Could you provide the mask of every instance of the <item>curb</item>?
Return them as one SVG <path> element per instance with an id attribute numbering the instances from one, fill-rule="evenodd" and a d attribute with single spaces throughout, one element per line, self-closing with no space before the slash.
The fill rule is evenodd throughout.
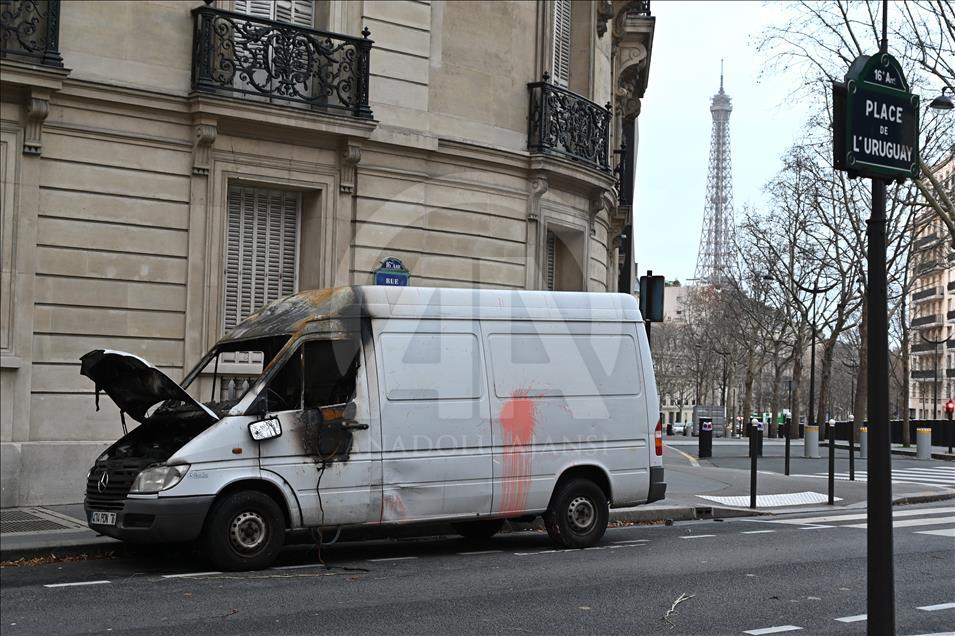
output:
<path id="1" fill-rule="evenodd" d="M 13 561 L 49 557 L 56 560 L 72 557 L 101 558 L 113 557 L 125 552 L 129 548 L 123 542 L 112 539 L 107 540 L 98 538 L 87 540 L 83 539 L 62 542 L 55 545 L 14 547 L 8 548 L 0 547 L 0 562 L 6 563 Z"/>
<path id="2" fill-rule="evenodd" d="M 894 455 L 905 456 L 913 459 L 917 459 L 917 454 L 916 450 L 913 446 L 911 449 L 890 449 L 890 453 Z M 933 452 L 930 458 L 945 461 L 955 461 L 955 454 L 950 454 L 942 452 L 939 453 Z M 848 451 L 849 447 L 848 443 L 841 443 L 837 441 L 834 447 L 838 450 L 844 450 Z M 863 459 L 858 454 L 861 448 L 856 444 L 855 449 L 857 459 Z M 820 441 L 820 449 L 825 442 Z"/>

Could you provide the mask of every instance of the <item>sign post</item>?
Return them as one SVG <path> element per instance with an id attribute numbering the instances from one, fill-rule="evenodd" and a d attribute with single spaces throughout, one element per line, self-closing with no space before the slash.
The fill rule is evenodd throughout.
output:
<path id="1" fill-rule="evenodd" d="M 918 97 L 912 94 L 899 64 L 887 51 L 887 1 L 883 1 L 882 45 L 876 55 L 858 57 L 849 68 L 844 83 L 833 86 L 834 166 L 854 177 L 871 178 L 872 208 L 867 225 L 868 290 L 867 301 L 868 394 L 867 398 L 869 441 L 867 496 L 867 633 L 895 634 L 895 607 L 890 467 L 889 381 L 886 257 L 886 182 L 918 178 Z"/>

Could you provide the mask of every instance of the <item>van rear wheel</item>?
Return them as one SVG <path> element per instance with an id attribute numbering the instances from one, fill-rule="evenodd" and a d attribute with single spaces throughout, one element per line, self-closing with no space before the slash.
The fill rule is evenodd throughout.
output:
<path id="1" fill-rule="evenodd" d="M 570 480 L 562 484 L 553 495 L 548 509 L 543 516 L 545 527 L 552 542 L 561 547 L 572 548 L 583 548 L 592 546 L 600 540 L 606 531 L 609 518 L 609 503 L 603 490 L 592 481 L 578 478 Z"/>
<path id="2" fill-rule="evenodd" d="M 202 545 L 211 562 L 221 570 L 254 570 L 268 567 L 275 559 L 284 544 L 284 517 L 278 505 L 271 497 L 256 491 L 240 491 L 225 495 L 216 500 L 209 514 L 202 536 Z"/>
<path id="3" fill-rule="evenodd" d="M 452 526 L 455 531 L 464 538 L 475 541 L 483 541 L 489 539 L 501 530 L 504 523 L 504 519 L 493 519 L 489 520 L 481 520 L 453 523 Z"/>

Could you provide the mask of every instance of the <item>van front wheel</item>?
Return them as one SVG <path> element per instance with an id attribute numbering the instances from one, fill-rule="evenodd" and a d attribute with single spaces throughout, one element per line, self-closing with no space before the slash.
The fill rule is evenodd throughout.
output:
<path id="1" fill-rule="evenodd" d="M 203 532 L 202 542 L 206 553 L 214 565 L 224 570 L 254 570 L 268 567 L 275 559 L 284 544 L 284 524 L 282 511 L 271 497 L 256 491 L 242 491 L 232 493 L 218 499 L 212 507 Z"/>
<path id="2" fill-rule="evenodd" d="M 592 546 L 600 540 L 606 531 L 609 518 L 609 504 L 606 496 L 600 487 L 591 481 L 584 479 L 573 479 L 561 485 L 553 496 L 547 511 L 543 515 L 545 526 L 552 542 L 561 547 L 572 548 L 583 548 Z"/>

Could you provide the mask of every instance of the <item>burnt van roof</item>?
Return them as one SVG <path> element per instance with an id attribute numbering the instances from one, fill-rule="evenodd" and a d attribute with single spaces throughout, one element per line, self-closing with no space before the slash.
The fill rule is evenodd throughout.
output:
<path id="1" fill-rule="evenodd" d="M 324 321 L 341 321 L 331 331 L 355 331 L 358 326 L 351 321 L 362 316 L 381 318 L 437 318 L 454 319 L 642 322 L 636 300 L 631 295 L 610 293 L 410 287 L 368 286 L 349 286 L 299 292 L 275 301 L 251 315 L 222 338 L 223 342 L 286 334 L 304 333 Z M 326 332 L 330 330 L 328 324 L 315 330 Z"/>

